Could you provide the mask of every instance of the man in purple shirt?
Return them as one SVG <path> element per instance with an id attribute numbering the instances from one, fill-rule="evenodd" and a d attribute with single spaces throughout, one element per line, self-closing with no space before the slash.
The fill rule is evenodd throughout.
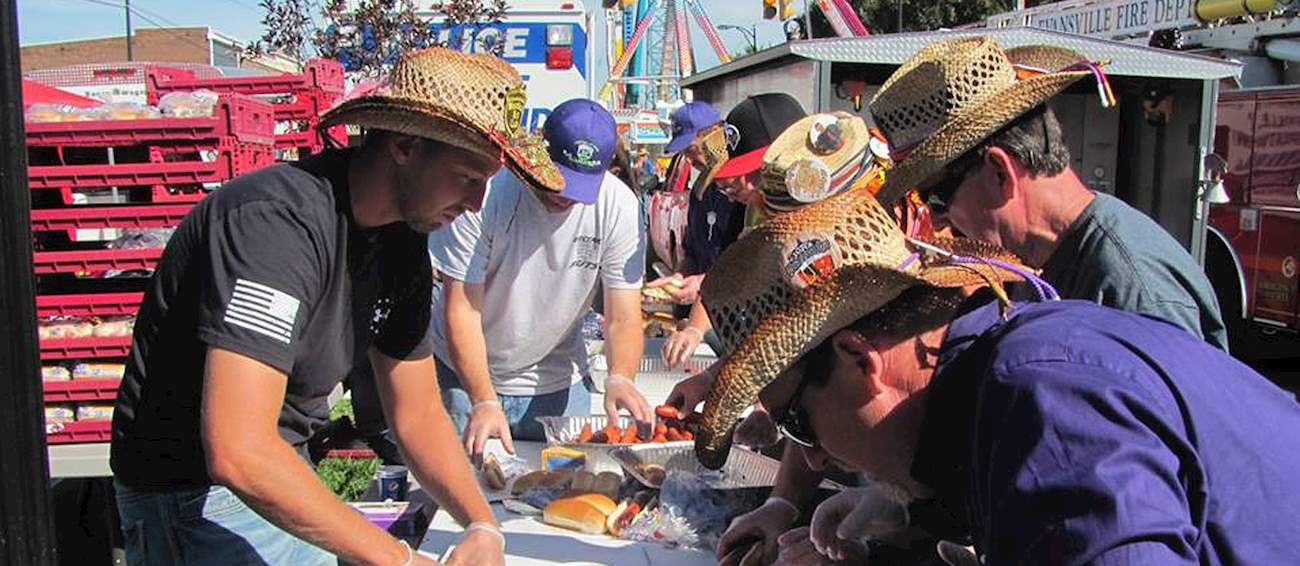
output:
<path id="1" fill-rule="evenodd" d="M 1300 472 L 1300 406 L 1290 396 L 1228 355 L 1170 323 L 1081 301 L 1054 299 L 1054 291 L 1004 251 L 969 241 L 908 239 L 869 195 L 847 193 L 768 222 L 724 252 L 702 288 L 704 300 L 730 352 L 709 395 L 696 440 L 696 453 L 707 467 L 720 467 L 728 456 L 735 416 L 758 395 L 785 436 L 799 445 L 815 470 L 832 461 L 869 475 L 873 485 L 840 493 L 817 508 L 810 527 L 781 536 L 781 563 L 814 563 L 851 558 L 867 538 L 880 541 L 911 527 L 945 540 L 939 555 L 958 564 L 1292 564 L 1300 546 L 1300 489 L 1295 488 Z M 1004 282 L 1028 280 L 1046 297 L 1038 303 L 1012 303 L 1005 298 Z M 966 296 L 968 288 L 983 285 L 1000 292 Z"/>

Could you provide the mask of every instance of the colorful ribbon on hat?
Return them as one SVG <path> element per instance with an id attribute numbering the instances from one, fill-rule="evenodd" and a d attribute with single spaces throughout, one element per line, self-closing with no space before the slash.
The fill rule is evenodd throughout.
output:
<path id="1" fill-rule="evenodd" d="M 1053 71 L 1021 64 L 1013 64 L 1018 80 L 1024 80 L 1045 74 L 1050 74 L 1072 72 L 1087 70 L 1092 74 L 1097 84 L 1099 98 L 1103 108 L 1111 108 L 1117 104 L 1117 99 L 1113 93 L 1113 90 L 1107 77 L 1098 64 L 1084 60 Z"/>

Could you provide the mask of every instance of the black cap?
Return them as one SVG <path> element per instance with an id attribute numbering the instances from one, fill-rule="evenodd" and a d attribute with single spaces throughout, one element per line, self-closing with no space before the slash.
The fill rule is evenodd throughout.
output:
<path id="1" fill-rule="evenodd" d="M 747 97 L 733 108 L 726 118 L 729 154 L 734 157 L 768 146 L 783 132 L 790 126 L 807 115 L 797 100 L 785 93 L 765 93 Z"/>

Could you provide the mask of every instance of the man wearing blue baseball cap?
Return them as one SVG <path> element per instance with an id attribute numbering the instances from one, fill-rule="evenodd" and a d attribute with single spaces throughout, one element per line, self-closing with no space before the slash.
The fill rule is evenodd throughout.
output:
<path id="1" fill-rule="evenodd" d="M 549 153 L 565 180 L 565 189 L 558 194 L 534 189 L 508 171 L 493 177 L 481 211 L 464 215 L 429 237 L 433 268 L 441 274 L 442 286 L 434 300 L 431 331 L 443 400 L 472 457 L 481 458 L 487 438 L 496 436 L 513 453 L 512 439 L 543 440 L 543 431 L 534 416 L 590 415 L 591 389 L 603 389 L 605 413 L 614 417 L 621 408 L 643 423 L 652 420 L 651 408 L 632 382 L 643 353 L 640 301 L 645 248 L 645 239 L 637 196 L 608 171 L 618 142 L 614 117 L 592 100 L 574 99 L 557 106 L 543 127 Z M 580 323 L 594 299 L 598 281 L 603 287 L 610 377 L 602 383 L 591 383 Z"/>

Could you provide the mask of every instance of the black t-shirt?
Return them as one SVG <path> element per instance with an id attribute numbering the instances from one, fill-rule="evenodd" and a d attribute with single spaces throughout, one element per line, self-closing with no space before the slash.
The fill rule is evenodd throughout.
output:
<path id="1" fill-rule="evenodd" d="M 710 185 L 699 200 L 691 196 L 688 211 L 688 218 L 684 246 L 687 261 L 682 272 L 685 276 L 707 273 L 724 250 L 738 239 L 744 227 L 745 213 L 745 206 L 729 199 L 715 185 Z"/>
<path id="2" fill-rule="evenodd" d="M 288 375 L 287 389 L 278 422 L 281 436 L 302 451 L 308 438 L 329 419 L 326 397 L 370 346 L 395 359 L 419 359 L 432 355 L 428 336 L 431 276 L 425 236 L 400 223 L 369 229 L 357 228 L 351 216 L 347 174 L 350 152 L 330 151 L 293 165 L 276 165 L 231 181 L 194 207 L 171 238 L 145 293 L 114 415 L 111 466 L 119 482 L 143 491 L 168 491 L 210 485 L 198 426 L 206 351 L 211 345 L 265 362 Z"/>

